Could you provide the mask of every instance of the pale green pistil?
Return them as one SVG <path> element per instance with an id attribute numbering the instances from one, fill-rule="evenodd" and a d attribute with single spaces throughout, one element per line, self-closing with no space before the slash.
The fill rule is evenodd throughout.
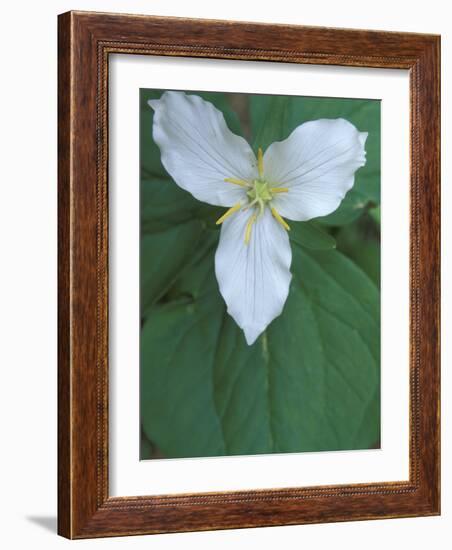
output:
<path id="1" fill-rule="evenodd" d="M 251 189 L 247 191 L 247 195 L 250 200 L 248 207 L 251 207 L 255 205 L 259 206 L 259 215 L 263 214 L 266 204 L 272 200 L 273 196 L 270 190 L 269 184 L 265 180 L 259 179 L 255 179 L 252 185 L 253 185 Z"/>

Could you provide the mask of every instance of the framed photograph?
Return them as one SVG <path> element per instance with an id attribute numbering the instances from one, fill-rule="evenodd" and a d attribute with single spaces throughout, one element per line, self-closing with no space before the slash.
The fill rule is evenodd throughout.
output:
<path id="1" fill-rule="evenodd" d="M 83 12 L 69 12 L 59 16 L 59 429 L 59 533 L 68 538 L 80 538 L 432 515 L 440 514 L 439 403 L 439 209 L 440 205 L 439 36 Z"/>

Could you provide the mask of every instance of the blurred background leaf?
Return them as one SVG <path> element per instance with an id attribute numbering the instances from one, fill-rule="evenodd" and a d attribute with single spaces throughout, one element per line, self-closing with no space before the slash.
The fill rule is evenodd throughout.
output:
<path id="1" fill-rule="evenodd" d="M 146 316 L 149 307 L 168 290 L 185 266 L 191 261 L 199 242 L 203 227 L 200 221 L 195 219 L 187 222 L 179 224 L 159 233 L 145 234 L 141 236 L 140 251 L 141 291 L 141 313 L 142 317 Z"/>
<path id="2" fill-rule="evenodd" d="M 334 238 L 315 223 L 311 221 L 305 222 L 292 222 L 291 220 L 290 226 L 289 239 L 293 242 L 311 249 L 331 249 L 336 247 L 336 242 Z"/>

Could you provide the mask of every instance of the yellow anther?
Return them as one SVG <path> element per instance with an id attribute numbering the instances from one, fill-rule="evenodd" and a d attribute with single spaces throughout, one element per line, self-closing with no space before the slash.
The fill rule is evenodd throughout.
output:
<path id="1" fill-rule="evenodd" d="M 262 149 L 260 146 L 258 149 L 258 174 L 260 179 L 264 178 L 263 177 L 264 171 L 263 154 Z"/>
<path id="2" fill-rule="evenodd" d="M 287 223 L 280 215 L 275 208 L 271 207 L 271 210 L 272 214 L 274 217 L 278 222 L 285 230 L 290 231 L 290 227 Z"/>
<path id="3" fill-rule="evenodd" d="M 234 178 L 225 178 L 224 181 L 230 183 L 244 187 L 250 187 L 250 186 L 246 181 Z"/>
<path id="4" fill-rule="evenodd" d="M 289 189 L 284 187 L 273 187 L 275 188 L 271 188 L 268 190 L 272 193 L 285 193 L 289 192 Z"/>
<path id="5" fill-rule="evenodd" d="M 225 220 L 242 207 L 241 203 L 239 202 L 224 213 L 216 222 L 217 226 L 218 225 L 222 224 Z"/>
<path id="6" fill-rule="evenodd" d="M 252 227 L 256 220 L 257 216 L 256 214 L 253 214 L 249 219 L 246 226 L 245 235 L 245 243 L 247 246 L 250 240 L 251 236 Z"/>

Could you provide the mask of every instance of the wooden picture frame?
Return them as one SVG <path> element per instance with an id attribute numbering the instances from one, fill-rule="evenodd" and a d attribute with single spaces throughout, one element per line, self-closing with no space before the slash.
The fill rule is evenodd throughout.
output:
<path id="1" fill-rule="evenodd" d="M 436 515 L 440 513 L 440 375 L 439 371 L 440 131 L 439 115 L 440 69 L 440 38 L 434 35 L 276 25 L 82 12 L 69 12 L 59 16 L 58 191 L 59 226 L 58 263 L 59 316 L 58 321 L 58 459 L 58 533 L 69 538 L 81 538 L 388 518 Z M 410 74 L 411 139 L 410 158 L 410 448 L 408 481 L 214 493 L 128 497 L 110 497 L 108 487 L 108 135 L 108 94 L 109 55 L 115 53 L 250 60 L 359 67 L 407 69 Z"/>

